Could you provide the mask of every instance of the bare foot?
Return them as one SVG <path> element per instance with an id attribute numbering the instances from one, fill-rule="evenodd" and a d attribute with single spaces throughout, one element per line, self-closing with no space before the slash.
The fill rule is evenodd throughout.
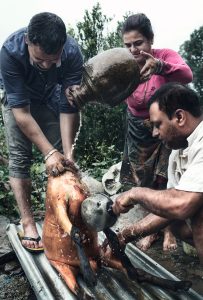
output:
<path id="1" fill-rule="evenodd" d="M 143 238 L 136 243 L 136 245 L 140 250 L 145 251 L 149 249 L 154 241 L 156 241 L 159 237 L 157 233 L 156 234 L 152 234 Z"/>
<path id="2" fill-rule="evenodd" d="M 163 251 L 172 251 L 177 249 L 177 244 L 175 236 L 173 234 L 170 229 L 166 228 L 165 230 L 164 228 L 164 238 L 163 247 Z"/>

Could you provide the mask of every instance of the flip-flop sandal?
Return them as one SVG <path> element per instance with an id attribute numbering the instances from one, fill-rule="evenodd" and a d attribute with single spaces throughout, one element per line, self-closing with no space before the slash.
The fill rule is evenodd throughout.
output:
<path id="1" fill-rule="evenodd" d="M 19 238 L 19 239 L 21 242 L 21 244 L 28 252 L 33 253 L 41 253 L 45 250 L 44 249 L 43 247 L 37 248 L 32 248 L 24 246 L 22 243 L 23 240 L 33 241 L 39 243 L 39 242 L 41 239 L 41 237 L 39 236 L 36 238 L 35 238 L 24 236 L 24 234 L 20 232 L 17 233 L 17 234 Z"/>

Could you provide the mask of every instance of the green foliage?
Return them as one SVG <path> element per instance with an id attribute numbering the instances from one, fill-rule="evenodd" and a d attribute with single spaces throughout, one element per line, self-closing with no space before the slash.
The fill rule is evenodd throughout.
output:
<path id="1" fill-rule="evenodd" d="M 12 215 L 16 215 L 18 210 L 17 211 L 17 206 L 14 199 L 13 194 L 13 193 L 11 190 L 8 179 L 8 170 L 7 166 L 4 166 L 0 165 L 0 207 L 0 214 Z"/>
<path id="2" fill-rule="evenodd" d="M 83 110 L 82 115 L 82 124 L 76 146 L 76 157 L 81 168 L 90 170 L 97 169 L 94 167 L 101 165 L 105 169 L 109 168 L 113 164 L 121 160 L 121 153 L 123 149 L 124 142 L 125 122 L 125 104 L 122 104 L 112 109 L 108 107 L 97 104 L 87 104 Z"/>
<path id="3" fill-rule="evenodd" d="M 110 31 L 106 37 L 106 41 L 104 46 L 103 49 L 106 50 L 110 48 L 119 47 L 123 47 L 123 43 L 121 33 L 122 27 L 124 22 L 127 18 L 129 15 L 134 14 L 131 12 L 126 12 L 124 16 L 123 15 L 123 20 L 117 22 L 117 27 L 115 31 L 111 32 Z"/>
<path id="4" fill-rule="evenodd" d="M 10 188 L 8 174 L 8 168 L 7 164 L 4 164 L 0 162 L 0 214 L 5 214 L 9 215 L 12 214 L 16 214 L 17 210 L 17 207 L 13 197 L 13 194 Z M 4 157 L 5 159 L 8 157 L 5 139 L 4 129 L 3 122 L 2 113 L 0 109 L 0 156 Z"/>
<path id="5" fill-rule="evenodd" d="M 81 161 L 81 167 L 84 169 L 88 169 L 88 174 L 92 176 L 96 179 L 100 181 L 102 180 L 102 176 L 106 173 L 109 167 L 121 160 L 121 154 L 117 149 L 116 150 L 114 145 L 109 146 L 108 147 L 106 143 L 97 142 L 96 147 L 97 148 L 93 151 L 96 159 L 92 159 L 92 156 L 87 156 L 82 160 Z M 89 166 L 88 168 L 88 164 L 89 162 Z"/>
<path id="6" fill-rule="evenodd" d="M 190 36 L 190 40 L 185 41 L 181 46 L 180 49 L 180 54 L 183 56 L 187 63 L 191 68 L 193 72 L 194 77 L 193 82 L 195 90 L 197 91 L 200 96 L 201 102 L 203 105 L 203 26 L 201 26 L 198 30 L 194 30 L 194 31 Z"/>
<path id="7" fill-rule="evenodd" d="M 77 34 L 76 36 L 77 38 L 81 47 L 85 60 L 86 60 L 96 55 L 99 51 L 103 50 L 106 40 L 104 36 L 104 31 L 107 25 L 111 20 L 111 18 L 109 18 L 105 15 L 102 14 L 101 8 L 99 3 L 97 3 L 94 7 L 93 5 L 92 11 L 85 10 L 85 13 L 83 21 L 77 23 L 78 36 Z"/>
<path id="8" fill-rule="evenodd" d="M 85 61 L 101 52 L 101 51 L 116 47 L 123 47 L 123 44 L 121 34 L 121 30 L 123 23 L 128 16 L 133 13 L 128 12 L 124 15 L 122 20 L 117 23 L 117 27 L 115 31 L 109 31 L 109 25 L 113 19 L 112 17 L 108 17 L 102 13 L 101 7 L 99 3 L 98 3 L 93 7 L 91 12 L 85 10 L 85 14 L 83 20 L 83 21 L 78 22 L 76 26 L 76 30 L 69 28 L 68 33 L 77 39 L 80 45 Z"/>
<path id="9" fill-rule="evenodd" d="M 42 156 L 41 155 L 39 151 L 38 151 L 34 148 L 33 152 L 34 153 L 36 158 L 36 154 L 39 154 L 37 155 L 38 159 L 37 162 L 33 164 L 31 168 L 32 186 L 31 200 L 33 209 L 37 209 L 44 210 L 45 206 L 46 186 L 47 180 L 47 176 L 45 172 L 45 165 L 43 162 Z"/>
<path id="10" fill-rule="evenodd" d="M 0 111 L 0 155 L 4 156 L 2 157 L 7 157 L 7 149 L 5 139 L 4 127 L 3 122 L 3 118 L 1 108 Z"/>

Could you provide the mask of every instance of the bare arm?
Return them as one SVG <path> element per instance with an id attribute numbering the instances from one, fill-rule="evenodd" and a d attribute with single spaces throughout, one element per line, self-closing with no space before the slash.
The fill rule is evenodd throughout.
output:
<path id="1" fill-rule="evenodd" d="M 201 193 L 189 192 L 173 189 L 164 190 L 160 191 L 154 190 L 147 188 L 133 188 L 129 191 L 122 193 L 116 200 L 113 209 L 116 214 L 123 213 L 127 212 L 134 204 L 139 204 L 146 208 L 151 212 L 161 217 L 166 218 L 171 220 L 175 219 L 179 219 L 183 220 L 187 218 L 192 216 L 199 208 L 203 203 L 203 194 Z"/>
<path id="2" fill-rule="evenodd" d="M 152 75 L 155 74 L 163 76 L 166 76 L 168 81 L 177 81 L 181 83 L 186 84 L 191 82 L 193 78 L 192 72 L 190 68 L 184 61 L 180 55 L 176 52 L 170 49 L 165 49 L 165 51 L 164 55 L 162 59 L 157 59 L 150 54 L 143 51 L 141 51 L 141 54 L 145 57 L 146 61 L 145 65 L 143 67 L 140 72 L 142 81 L 145 81 L 151 78 Z"/>
<path id="3" fill-rule="evenodd" d="M 67 113 L 61 113 L 60 116 L 60 122 L 61 132 L 62 142 L 64 154 L 67 159 L 73 160 L 73 146 L 77 131 L 78 131 L 80 122 L 80 117 L 79 113 L 65 114 Z"/>
<path id="4" fill-rule="evenodd" d="M 157 216 L 153 214 L 149 214 L 144 218 L 132 225 L 125 227 L 118 235 L 119 239 L 121 243 L 128 243 L 128 242 L 142 238 L 150 234 L 156 233 L 158 231 L 166 227 L 171 221 L 167 219 Z"/>
<path id="5" fill-rule="evenodd" d="M 35 120 L 30 113 L 30 108 L 31 107 L 28 106 L 21 108 L 13 108 L 12 111 L 18 125 L 21 130 L 30 141 L 35 144 L 42 153 L 44 156 L 48 153 L 53 149 L 53 147 L 47 139 L 41 130 L 39 126 Z M 46 167 L 47 173 L 56 176 L 64 170 L 64 164 L 65 158 L 62 154 L 57 151 L 57 152 L 53 153 L 47 160 L 46 163 Z M 55 173 L 52 174 L 53 169 Z"/>
<path id="6" fill-rule="evenodd" d="M 21 108 L 13 108 L 12 111 L 16 120 L 17 124 L 21 130 L 30 141 L 35 144 L 42 153 L 42 154 L 46 155 L 53 147 L 49 142 L 41 130 L 39 126 L 35 120 L 32 116 L 30 112 L 30 108 L 31 107 L 28 106 Z"/>

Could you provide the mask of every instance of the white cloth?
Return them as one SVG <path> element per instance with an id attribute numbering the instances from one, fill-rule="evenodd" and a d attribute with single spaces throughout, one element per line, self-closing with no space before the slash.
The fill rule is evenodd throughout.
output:
<path id="1" fill-rule="evenodd" d="M 102 183 L 105 190 L 109 195 L 113 195 L 117 193 L 121 187 L 122 186 L 119 180 L 120 176 L 121 164 L 121 162 L 118 163 L 110 167 L 110 169 L 103 175 L 102 179 Z"/>
<path id="2" fill-rule="evenodd" d="M 173 150 L 169 158 L 168 175 L 168 183 L 167 187 L 190 192 L 203 192 L 203 120 L 196 128 L 193 132 L 187 139 L 188 143 L 188 147 L 185 149 Z"/>

